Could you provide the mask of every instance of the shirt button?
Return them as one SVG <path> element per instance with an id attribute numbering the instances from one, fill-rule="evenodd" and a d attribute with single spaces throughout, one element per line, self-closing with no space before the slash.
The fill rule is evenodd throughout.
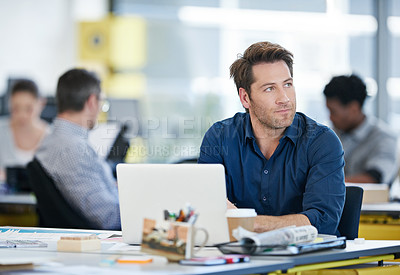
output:
<path id="1" fill-rule="evenodd" d="M 265 196 L 262 198 L 264 202 L 265 200 L 266 202 L 267 198 Z"/>
<path id="2" fill-rule="evenodd" d="M 268 170 L 267 170 L 265 170 L 263 171 L 266 176 L 269 172 Z"/>

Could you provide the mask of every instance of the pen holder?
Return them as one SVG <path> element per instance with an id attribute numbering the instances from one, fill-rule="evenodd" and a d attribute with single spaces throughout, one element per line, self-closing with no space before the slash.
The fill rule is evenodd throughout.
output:
<path id="1" fill-rule="evenodd" d="M 208 239 L 208 232 L 203 228 L 197 228 L 192 224 L 185 222 L 171 222 L 165 221 L 157 224 L 155 220 L 148 219 L 144 219 L 141 251 L 146 253 L 158 255 L 166 257 L 170 261 L 178 261 L 184 259 L 189 259 L 194 257 L 194 253 L 200 250 L 206 243 Z M 204 239 L 201 245 L 195 250 L 195 238 L 198 231 L 203 231 Z"/>

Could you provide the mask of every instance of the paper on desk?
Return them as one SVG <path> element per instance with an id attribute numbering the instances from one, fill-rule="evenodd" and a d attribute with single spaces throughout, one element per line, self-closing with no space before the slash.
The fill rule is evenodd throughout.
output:
<path id="1" fill-rule="evenodd" d="M 20 257 L 22 258 L 16 257 L 0 257 L 0 265 L 11 265 L 30 264 L 40 264 L 48 262 L 52 259 L 51 258 L 45 257 Z"/>
<path id="2" fill-rule="evenodd" d="M 245 252 L 251 254 L 257 253 L 257 250 L 263 251 L 265 248 L 265 246 L 285 246 L 307 242 L 310 242 L 316 239 L 318 232 L 314 226 L 308 225 L 306 226 L 300 226 L 298 227 L 292 226 L 270 231 L 262 233 L 256 234 L 252 232 L 242 232 L 242 234 L 247 234 L 247 236 L 240 238 L 240 242 L 245 250 L 249 250 Z"/>
<path id="3" fill-rule="evenodd" d="M 37 271 L 41 271 L 45 274 L 49 274 L 70 275 L 79 275 L 83 274 L 88 275 L 97 275 L 120 274 L 133 274 L 132 270 L 127 270 L 119 269 L 117 270 L 112 268 L 100 267 L 84 265 L 78 265 L 74 266 L 59 266 L 61 267 L 46 266 L 35 269 L 35 274 Z M 159 272 L 158 274 L 165 274 L 165 270 L 164 272 Z M 152 274 L 157 274 L 157 273 L 152 272 Z M 30 272 L 26 274 L 31 274 Z"/>
<path id="4" fill-rule="evenodd" d="M 253 236 L 257 235 L 257 233 L 249 231 L 240 226 L 237 228 L 232 230 L 232 234 L 235 239 L 240 240 L 243 238 L 247 237 L 249 238 Z"/>
<path id="5" fill-rule="evenodd" d="M 41 232 L 39 233 L 34 231 L 32 232 L 24 232 L 23 230 L 15 229 L 10 229 L 5 231 L 0 230 L 0 240 L 30 240 L 53 241 L 58 241 L 62 237 L 70 236 L 70 237 L 86 235 L 91 235 L 94 233 L 92 232 L 66 233 L 61 231 L 60 233 L 51 233 Z M 101 234 L 95 234 L 102 240 L 117 236 L 113 233 L 99 233 Z"/>
<path id="6" fill-rule="evenodd" d="M 138 245 L 130 245 L 125 243 L 119 242 L 121 243 L 117 243 L 108 249 L 108 250 L 115 251 L 140 251 L 141 247 Z"/>

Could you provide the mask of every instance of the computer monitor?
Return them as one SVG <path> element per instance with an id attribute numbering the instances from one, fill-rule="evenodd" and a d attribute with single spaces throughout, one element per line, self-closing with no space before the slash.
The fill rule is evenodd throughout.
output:
<path id="1" fill-rule="evenodd" d="M 28 172 L 26 168 L 27 167 L 19 166 L 16 166 L 12 167 L 6 167 L 6 181 L 8 190 L 12 193 L 31 192 L 32 190 L 29 181 Z"/>
<path id="2" fill-rule="evenodd" d="M 46 97 L 46 103 L 44 107 L 40 116 L 41 118 L 49 123 L 53 123 L 52 122 L 57 115 L 57 108 L 56 101 L 55 97 Z"/>
<path id="3" fill-rule="evenodd" d="M 125 125 L 127 128 L 124 134 L 128 137 L 132 137 L 141 136 L 142 132 L 141 127 L 141 114 L 139 108 L 139 101 L 135 99 L 124 99 L 108 98 L 107 100 L 109 103 L 109 109 L 107 113 L 107 117 L 109 122 L 116 122 L 121 125 Z"/>

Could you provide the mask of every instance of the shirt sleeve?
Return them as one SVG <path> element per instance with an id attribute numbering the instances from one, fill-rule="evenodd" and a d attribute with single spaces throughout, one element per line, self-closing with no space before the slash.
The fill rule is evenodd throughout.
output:
<path id="1" fill-rule="evenodd" d="M 223 164 L 222 150 L 223 150 L 221 144 L 222 128 L 215 123 L 206 133 L 203 139 L 200 149 L 200 156 L 197 163 L 212 163 Z"/>
<path id="2" fill-rule="evenodd" d="M 344 170 L 344 155 L 341 143 L 335 133 L 329 129 L 327 129 L 313 141 L 308 150 L 308 161 L 310 165 L 307 181 L 303 198 L 303 212 L 299 213 L 306 215 L 312 225 L 316 227 L 319 233 L 326 234 L 337 234 L 337 228 L 340 220 L 344 205 L 345 197 Z"/>
<path id="3" fill-rule="evenodd" d="M 371 150 L 366 161 L 366 171 L 375 171 L 379 172 L 380 176 L 380 182 L 387 183 L 391 183 L 394 179 L 398 168 L 397 159 L 397 141 L 396 137 L 390 135 L 386 135 L 381 138 Z"/>

